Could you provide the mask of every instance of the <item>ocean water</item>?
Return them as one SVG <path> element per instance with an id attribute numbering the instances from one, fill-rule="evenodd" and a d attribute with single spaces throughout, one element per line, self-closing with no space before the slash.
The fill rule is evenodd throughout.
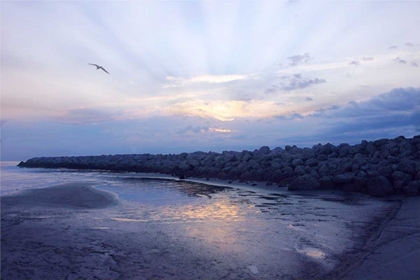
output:
<path id="1" fill-rule="evenodd" d="M 89 183 L 101 190 L 114 193 L 120 203 L 116 206 L 105 209 L 87 210 L 37 210 L 26 223 L 36 227 L 36 220 L 44 226 L 51 226 L 50 232 L 58 231 L 62 235 L 68 231 L 64 229 L 77 227 L 71 237 L 78 236 L 77 244 L 86 243 L 85 250 L 100 251 L 110 258 L 118 252 L 122 253 L 120 261 L 108 260 L 120 274 L 107 274 L 107 279 L 135 279 L 142 276 L 175 279 L 180 278 L 227 279 L 288 279 L 310 276 L 327 275 L 342 264 L 343 255 L 363 246 L 373 220 L 384 217 L 392 206 L 390 202 L 375 200 L 365 196 L 335 192 L 313 193 L 293 193 L 283 189 L 274 190 L 215 186 L 183 181 L 144 179 L 134 173 L 118 173 L 61 169 L 19 168 L 16 162 L 1 162 L 1 196 L 15 195 L 27 189 L 46 188 L 67 183 Z M 81 277 L 93 277 L 97 265 L 93 263 L 91 268 L 78 273 Z M 97 235 L 93 249 L 90 239 L 92 235 Z M 74 271 L 74 267 L 64 267 L 60 271 Z M 4 213 L 6 219 L 18 214 L 14 213 Z M 150 258 L 143 262 L 132 260 Z M 34 254 L 38 255 L 38 249 L 34 248 Z M 43 266 L 37 262 L 36 267 Z M 96 240 L 107 240 L 100 243 Z M 95 259 L 93 252 L 91 260 Z"/>

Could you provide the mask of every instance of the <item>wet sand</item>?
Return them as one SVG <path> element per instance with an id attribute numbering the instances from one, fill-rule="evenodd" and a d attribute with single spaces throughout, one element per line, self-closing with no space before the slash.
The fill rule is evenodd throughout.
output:
<path id="1" fill-rule="evenodd" d="M 197 194 L 189 185 L 187 190 L 199 198 L 186 205 L 147 206 L 120 200 L 112 193 L 97 189 L 90 185 L 77 183 L 33 190 L 1 198 L 2 222 L 1 235 L 2 279 L 253 279 L 375 279 L 381 276 L 386 280 L 393 273 L 400 279 L 419 279 L 419 197 L 399 199 L 376 200 L 360 195 L 327 193 L 273 193 L 272 187 L 257 191 L 246 185 L 237 191 L 222 191 L 203 193 L 202 187 Z"/>

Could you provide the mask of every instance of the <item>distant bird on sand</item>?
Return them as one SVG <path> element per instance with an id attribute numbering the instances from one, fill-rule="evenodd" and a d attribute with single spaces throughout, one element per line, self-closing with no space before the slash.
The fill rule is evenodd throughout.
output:
<path id="1" fill-rule="evenodd" d="M 89 63 L 89 65 L 97 66 L 96 67 L 97 70 L 101 69 L 102 70 L 108 74 L 109 74 L 103 67 L 96 64 L 93 64 Z"/>

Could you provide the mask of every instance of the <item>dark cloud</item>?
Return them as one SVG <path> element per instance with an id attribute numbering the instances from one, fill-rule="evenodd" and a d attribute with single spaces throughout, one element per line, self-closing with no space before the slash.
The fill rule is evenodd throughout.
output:
<path id="1" fill-rule="evenodd" d="M 279 90 L 279 88 L 277 86 L 273 85 L 271 86 L 264 91 L 266 94 L 270 94 L 275 92 Z"/>
<path id="2" fill-rule="evenodd" d="M 414 67 L 418 67 L 418 63 L 415 61 L 411 61 L 410 63 L 406 60 L 402 59 L 398 57 L 393 60 L 399 63 L 408 65 Z"/>
<path id="3" fill-rule="evenodd" d="M 349 65 L 357 66 L 361 64 L 361 61 L 359 60 L 354 60 L 350 62 Z M 372 61 L 375 59 L 372 57 L 363 57 L 361 60 L 364 62 Z"/>
<path id="4" fill-rule="evenodd" d="M 313 98 L 309 97 L 306 97 L 305 100 L 308 101 L 313 101 Z"/>
<path id="5" fill-rule="evenodd" d="M 334 106 L 324 109 L 320 109 L 313 114 L 305 116 L 305 122 L 318 124 L 313 131 L 302 136 L 300 141 L 304 141 L 308 142 L 308 138 L 314 141 L 326 141 L 338 143 L 360 142 L 362 139 L 371 140 L 382 138 L 391 138 L 403 135 L 407 137 L 411 137 L 420 131 L 420 88 L 398 88 L 386 93 L 377 95 L 365 101 L 352 101 L 344 106 Z M 283 116 L 282 120 L 289 120 Z"/>
<path id="6" fill-rule="evenodd" d="M 293 114 L 277 116 L 274 116 L 274 118 L 281 120 L 291 120 L 302 119 L 306 118 L 302 115 L 297 113 L 293 113 Z"/>
<path id="7" fill-rule="evenodd" d="M 352 118 L 357 117 L 357 119 L 368 119 L 376 116 L 380 118 L 388 119 L 390 115 L 400 114 L 405 115 L 411 112 L 420 112 L 420 88 L 398 88 L 386 93 L 377 95 L 368 100 L 359 102 L 355 101 L 351 101 L 345 107 L 338 107 L 334 106 L 326 109 L 321 109 L 316 112 L 323 112 L 327 116 L 333 117 L 338 119 L 343 118 Z"/>
<path id="8" fill-rule="evenodd" d="M 395 45 L 394 46 L 390 46 L 389 49 L 397 49 L 399 47 Z"/>
<path id="9" fill-rule="evenodd" d="M 327 82 L 325 79 L 321 79 L 317 78 L 313 79 L 304 78 L 298 77 L 300 78 L 295 77 L 290 80 L 288 84 L 283 84 L 282 87 L 283 90 L 291 91 L 292 90 L 301 89 L 305 88 L 318 84 L 326 83 Z"/>
<path id="10" fill-rule="evenodd" d="M 337 105 L 333 105 L 327 108 L 321 108 L 315 111 L 313 114 L 307 116 L 310 117 L 328 117 L 327 113 L 331 111 L 337 110 L 341 107 Z"/>
<path id="11" fill-rule="evenodd" d="M 406 64 L 407 62 L 407 61 L 398 57 L 393 60 L 395 61 L 402 64 Z"/>
<path id="12" fill-rule="evenodd" d="M 302 63 L 307 63 L 311 58 L 309 54 L 310 53 L 306 53 L 302 55 L 296 55 L 288 57 L 289 60 L 291 60 L 290 64 L 291 66 L 295 66 Z"/>
<path id="13" fill-rule="evenodd" d="M 315 78 L 313 79 L 305 78 L 300 74 L 295 74 L 291 76 L 281 76 L 279 79 L 282 81 L 276 85 L 272 85 L 265 90 L 265 93 L 268 94 L 273 93 L 280 90 L 292 91 L 293 90 L 305 88 L 318 84 L 326 83 L 327 81 L 324 79 Z"/>
<path id="14" fill-rule="evenodd" d="M 405 46 L 409 47 L 413 47 L 416 45 L 410 42 L 407 42 L 405 45 Z"/>

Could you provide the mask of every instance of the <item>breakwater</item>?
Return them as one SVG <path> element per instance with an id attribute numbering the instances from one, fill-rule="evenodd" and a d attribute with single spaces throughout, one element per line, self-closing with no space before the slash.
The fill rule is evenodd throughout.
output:
<path id="1" fill-rule="evenodd" d="M 191 177 L 214 178 L 225 180 L 254 181 L 265 181 L 269 184 L 276 184 L 280 187 L 287 187 L 292 190 L 340 189 L 351 192 L 360 192 L 375 196 L 385 196 L 394 194 L 409 195 L 419 195 L 420 187 L 420 135 L 409 138 L 401 136 L 394 139 L 381 139 L 374 141 L 363 141 L 357 145 L 341 144 L 336 146 L 329 143 L 324 145 L 320 144 L 315 145 L 311 148 L 300 148 L 293 146 L 278 147 L 273 149 L 265 146 L 253 151 L 225 151 L 221 153 L 211 152 L 199 152 L 175 154 L 140 154 L 85 156 L 55 157 L 37 157 L 18 163 L 20 167 L 62 168 L 119 171 L 170 174 L 181 178 Z"/>

